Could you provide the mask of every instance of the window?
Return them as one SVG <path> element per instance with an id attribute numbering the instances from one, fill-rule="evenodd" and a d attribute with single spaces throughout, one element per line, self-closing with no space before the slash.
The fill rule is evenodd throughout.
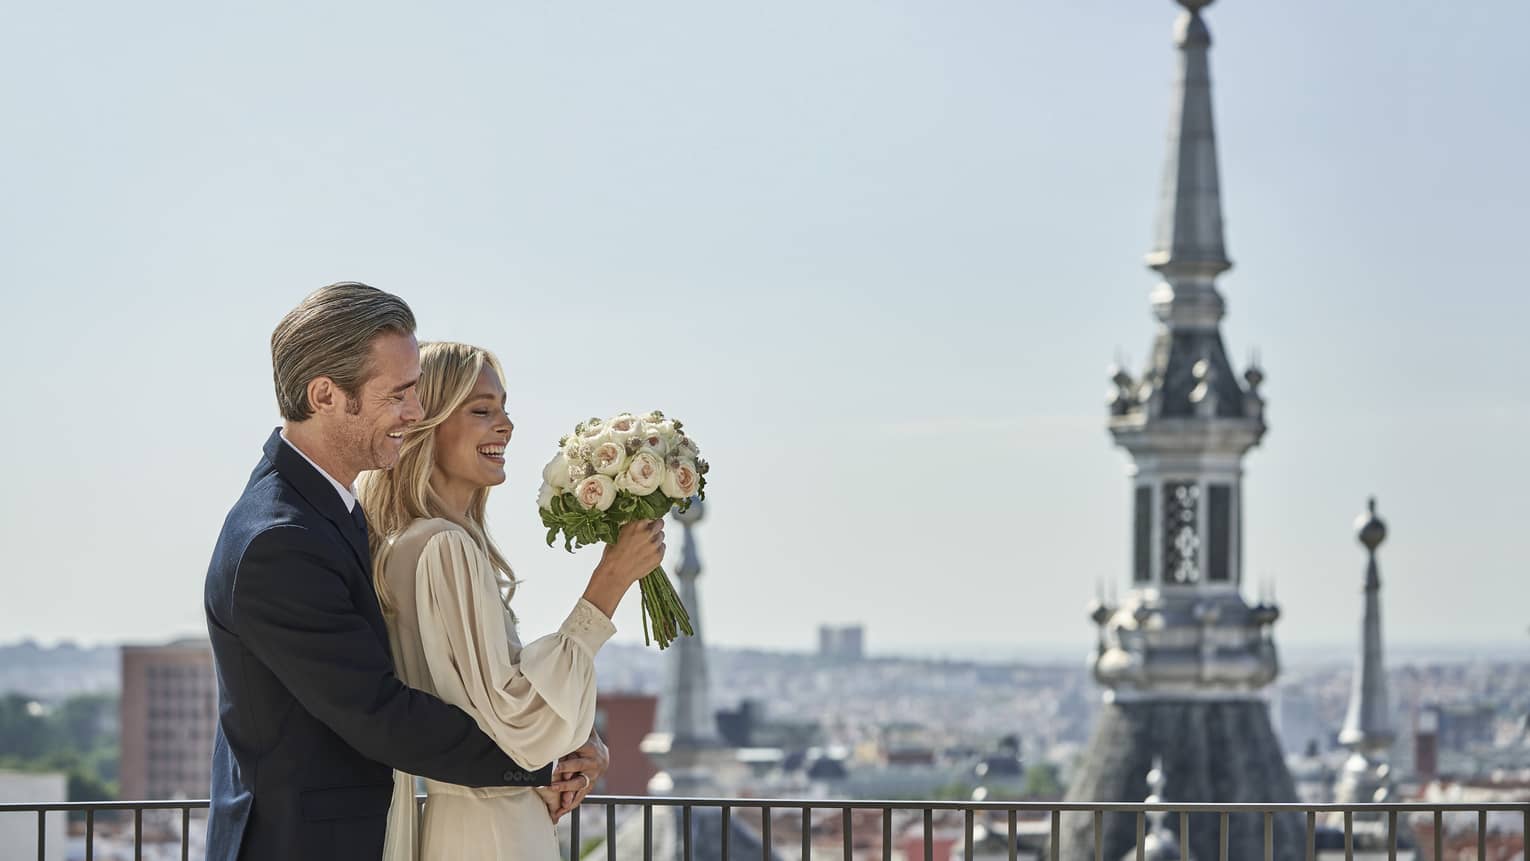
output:
<path id="1" fill-rule="evenodd" d="M 1133 577 L 1135 583 L 1147 583 L 1151 578 L 1152 486 L 1138 486 L 1135 491 L 1134 514 L 1134 556 Z"/>
<path id="2" fill-rule="evenodd" d="M 1194 482 L 1167 482 L 1163 487 L 1163 579 L 1166 584 L 1192 584 L 1199 581 L 1201 540 L 1198 530 L 1200 487 Z"/>
<path id="3" fill-rule="evenodd" d="M 1208 580 L 1212 582 L 1228 582 L 1231 578 L 1231 486 L 1224 484 L 1213 484 L 1209 486 L 1208 533 Z"/>

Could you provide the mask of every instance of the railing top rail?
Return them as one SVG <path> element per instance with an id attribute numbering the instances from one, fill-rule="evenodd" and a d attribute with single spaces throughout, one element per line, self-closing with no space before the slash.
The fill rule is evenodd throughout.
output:
<path id="1" fill-rule="evenodd" d="M 1121 803 L 1044 801 L 1022 802 L 984 801 L 829 799 L 725 798 L 620 796 L 593 796 L 586 797 L 586 803 L 632 805 L 715 807 L 719 806 L 748 807 L 835 809 L 971 810 L 1051 812 L 1230 812 L 1380 812 L 1487 811 L 1530 812 L 1530 801 L 1519 802 L 1439 803 L 1426 802 L 1341 804 L 1335 803 L 1203 803 L 1185 802 L 1149 803 L 1139 802 Z"/>
<path id="2" fill-rule="evenodd" d="M 1205 812 L 1209 813 L 1320 812 L 1382 813 L 1387 812 L 1530 812 L 1530 801 L 1520 802 L 1435 803 L 1425 802 L 1344 804 L 1330 803 L 1144 803 L 955 801 L 939 800 L 884 800 L 671 797 L 589 795 L 585 800 L 588 804 L 675 807 L 806 808 L 828 810 L 951 810 L 1049 812 Z M 118 810 L 190 810 L 208 808 L 207 799 L 29 803 L 0 803 L 0 813 L 101 811 Z"/>

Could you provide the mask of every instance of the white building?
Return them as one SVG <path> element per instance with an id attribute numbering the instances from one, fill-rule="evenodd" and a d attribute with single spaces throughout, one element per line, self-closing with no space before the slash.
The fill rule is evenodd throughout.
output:
<path id="1" fill-rule="evenodd" d="M 63 802 L 67 800 L 67 777 L 60 773 L 27 773 L 0 771 L 0 803 L 18 803 L 41 804 Z M 0 815 L 0 847 L 4 847 L 8 857 L 36 858 L 38 833 L 36 813 L 7 813 Z M 45 852 L 42 857 L 47 861 L 61 861 L 65 858 L 66 816 L 62 812 L 47 815 L 44 834 Z"/>

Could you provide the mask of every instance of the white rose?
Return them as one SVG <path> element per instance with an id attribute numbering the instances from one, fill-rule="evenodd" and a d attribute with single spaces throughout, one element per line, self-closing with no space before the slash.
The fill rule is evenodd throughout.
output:
<path id="1" fill-rule="evenodd" d="M 542 472 L 542 477 L 545 483 L 560 491 L 566 489 L 570 486 L 569 463 L 566 453 L 560 452 L 545 466 Z"/>
<path id="2" fill-rule="evenodd" d="M 679 500 L 688 499 L 697 493 L 700 477 L 693 462 L 683 459 L 674 459 L 668 464 L 660 489 L 670 498 Z"/>
<path id="3" fill-rule="evenodd" d="M 625 444 L 627 440 L 637 435 L 643 429 L 640 420 L 628 413 L 622 413 L 609 420 L 606 424 L 606 429 L 611 439 L 620 444 Z"/>
<path id="4" fill-rule="evenodd" d="M 608 510 L 617 497 L 617 487 L 610 477 L 596 473 L 580 482 L 572 489 L 576 499 L 584 509 Z"/>
<path id="5" fill-rule="evenodd" d="M 609 439 L 595 446 L 592 452 L 590 462 L 598 473 L 608 476 L 615 476 L 620 473 L 627 464 L 627 455 L 622 443 Z"/>
<path id="6" fill-rule="evenodd" d="M 638 496 L 645 496 L 658 489 L 664 480 L 665 468 L 661 459 L 651 451 L 643 450 L 633 456 L 623 471 L 616 476 L 616 486 L 620 489 Z"/>
<path id="7" fill-rule="evenodd" d="M 641 450 L 650 452 L 662 461 L 670 452 L 671 437 L 667 435 L 659 423 L 644 423 L 641 433 L 637 438 L 642 446 Z"/>
<path id="8" fill-rule="evenodd" d="M 551 510 L 552 502 L 559 494 L 559 489 L 548 482 L 544 481 L 541 486 L 538 493 L 538 508 L 545 510 Z"/>
<path id="9" fill-rule="evenodd" d="M 600 437 L 606 430 L 606 422 L 597 418 L 592 418 L 580 425 L 578 435 L 584 443 L 589 443 Z"/>

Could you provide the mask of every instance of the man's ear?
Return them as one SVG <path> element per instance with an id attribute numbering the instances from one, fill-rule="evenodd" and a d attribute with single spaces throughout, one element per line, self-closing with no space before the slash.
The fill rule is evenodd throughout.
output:
<path id="1" fill-rule="evenodd" d="M 314 414 L 329 413 L 344 406 L 344 398 L 338 387 L 331 378 L 324 376 L 319 376 L 310 381 L 307 388 L 307 396 L 310 408 Z"/>

